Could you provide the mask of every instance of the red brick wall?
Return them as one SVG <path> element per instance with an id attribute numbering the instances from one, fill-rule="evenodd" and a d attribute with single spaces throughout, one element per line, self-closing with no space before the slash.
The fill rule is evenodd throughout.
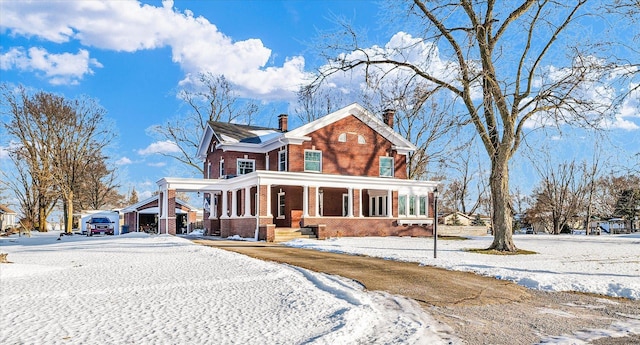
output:
<path id="1" fill-rule="evenodd" d="M 279 156 L 280 148 L 273 150 L 268 153 L 269 157 L 269 169 L 267 170 L 274 171 L 279 171 Z"/>
<path id="2" fill-rule="evenodd" d="M 304 149 L 313 149 L 322 151 L 322 173 L 327 174 L 349 175 L 354 176 L 379 176 L 379 157 L 390 156 L 395 158 L 395 178 L 407 178 L 405 156 L 397 154 L 392 149 L 392 143 L 354 116 L 350 116 L 309 134 L 312 140 L 301 145 L 289 145 L 289 171 L 304 172 Z M 346 132 L 346 142 L 339 142 L 337 137 Z M 358 135 L 362 135 L 366 143 L 358 144 Z"/>
<path id="3" fill-rule="evenodd" d="M 254 168 L 257 170 L 266 170 L 265 155 L 260 153 L 249 153 L 230 151 L 224 152 L 221 150 L 216 150 L 209 153 L 204 163 L 204 178 L 207 178 L 207 172 L 208 162 L 211 162 L 211 174 L 210 178 L 215 179 L 220 178 L 220 159 L 223 158 L 224 160 L 225 175 L 237 175 L 237 159 L 251 159 L 255 160 L 255 164 Z M 277 160 L 277 151 L 276 153 L 276 162 Z M 270 161 L 271 159 L 271 153 L 270 155 Z"/>
<path id="4" fill-rule="evenodd" d="M 237 235 L 244 238 L 254 238 L 255 234 L 256 223 L 256 219 L 252 217 L 253 218 L 242 218 L 224 219 L 220 219 L 220 232 L 221 237 L 226 238 L 230 236 Z"/>
<path id="5" fill-rule="evenodd" d="M 274 222 L 278 227 L 297 227 L 298 225 L 292 223 L 292 211 L 302 211 L 303 207 L 303 187 L 293 186 L 275 186 L 271 192 L 271 199 L 272 213 L 275 219 Z M 282 190 L 285 194 L 286 201 L 285 202 L 285 219 L 278 219 L 278 193 Z"/>
<path id="6" fill-rule="evenodd" d="M 343 216 L 342 210 L 343 204 L 342 198 L 344 194 L 348 193 L 347 189 L 341 188 L 322 188 L 323 194 L 322 198 L 323 202 L 323 216 Z"/>
<path id="7" fill-rule="evenodd" d="M 424 227 L 418 226 L 408 226 L 398 225 L 394 219 L 368 217 L 360 218 L 356 217 L 352 218 L 342 217 L 328 217 L 318 218 L 308 217 L 303 220 L 305 226 L 324 224 L 326 227 L 318 232 L 318 239 L 324 239 L 332 237 L 355 237 L 378 236 L 410 236 L 417 237 L 424 236 L 424 237 L 433 235 L 432 229 L 430 225 Z"/>

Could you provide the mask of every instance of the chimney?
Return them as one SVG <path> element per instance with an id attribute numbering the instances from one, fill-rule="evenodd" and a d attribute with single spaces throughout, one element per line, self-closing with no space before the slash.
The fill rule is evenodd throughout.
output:
<path id="1" fill-rule="evenodd" d="M 288 115 L 286 114 L 280 114 L 278 117 L 278 129 L 282 132 L 287 132 L 288 130 Z"/>
<path id="2" fill-rule="evenodd" d="M 383 113 L 383 122 L 387 125 L 393 129 L 394 122 L 395 110 L 393 109 L 385 109 Z"/>

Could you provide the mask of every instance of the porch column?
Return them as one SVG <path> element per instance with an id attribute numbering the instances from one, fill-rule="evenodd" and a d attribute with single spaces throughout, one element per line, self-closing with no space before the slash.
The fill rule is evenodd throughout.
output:
<path id="1" fill-rule="evenodd" d="M 392 218 L 393 216 L 393 194 L 391 189 L 390 188 L 387 192 L 387 206 L 386 204 L 387 210 L 387 217 Z"/>
<path id="2" fill-rule="evenodd" d="M 358 209 L 358 217 L 363 217 L 362 200 L 362 189 L 358 189 L 357 191 Z"/>
<path id="3" fill-rule="evenodd" d="M 315 210 L 315 216 L 318 217 L 320 216 L 320 211 L 319 207 L 320 201 L 319 195 L 321 194 L 319 192 L 321 187 L 317 186 L 315 188 L 315 206 L 314 204 Z"/>
<path id="4" fill-rule="evenodd" d="M 266 216 L 271 217 L 272 217 L 271 206 L 271 184 L 267 184 L 266 187 Z"/>
<path id="5" fill-rule="evenodd" d="M 232 198 L 231 203 L 232 201 L 231 210 L 231 217 L 234 218 L 238 217 L 237 208 L 237 194 L 238 190 L 236 189 L 237 190 L 232 190 Z"/>
<path id="6" fill-rule="evenodd" d="M 216 219 L 217 215 L 217 201 L 216 203 L 217 195 L 214 193 L 209 193 L 210 198 L 209 205 L 209 215 L 208 219 Z"/>
<path id="7" fill-rule="evenodd" d="M 347 217 L 353 217 L 353 205 L 354 201 L 353 196 L 353 188 L 349 187 L 351 188 L 348 188 L 348 197 L 349 201 L 348 204 L 348 208 Z"/>
<path id="8" fill-rule="evenodd" d="M 309 187 L 310 186 L 307 185 L 303 186 L 303 217 L 309 217 Z"/>
<path id="9" fill-rule="evenodd" d="M 251 217 L 251 197 L 250 188 L 252 187 L 245 187 L 244 190 L 244 217 Z"/>
<path id="10" fill-rule="evenodd" d="M 220 218 L 229 218 L 228 211 L 228 191 L 226 190 L 222 190 L 221 196 L 222 198 L 222 213 Z"/>

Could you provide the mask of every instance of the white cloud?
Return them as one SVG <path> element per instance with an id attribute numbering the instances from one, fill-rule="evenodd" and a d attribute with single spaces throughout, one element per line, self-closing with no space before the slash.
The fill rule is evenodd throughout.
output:
<path id="1" fill-rule="evenodd" d="M 166 166 L 166 163 L 164 162 L 157 162 L 153 163 L 149 163 L 146 165 L 153 167 L 162 167 Z"/>
<path id="2" fill-rule="evenodd" d="M 164 1 L 160 8 L 133 0 L 119 1 L 106 1 L 22 2 L 3 3 L 3 16 L 2 29 L 7 28 L 11 33 L 28 37 L 33 36 L 53 42 L 60 43 L 76 40 L 84 45 L 109 50 L 130 52 L 167 47 L 172 48 L 172 60 L 180 65 L 187 75 L 182 84 L 187 85 L 191 79 L 190 75 L 196 75 L 201 72 L 210 72 L 214 74 L 224 74 L 230 82 L 236 84 L 245 96 L 293 99 L 295 92 L 306 76 L 304 69 L 304 59 L 299 56 L 290 58 L 281 66 L 267 66 L 272 53 L 258 38 L 235 42 L 202 16 L 196 17 L 189 9 L 182 12 L 173 9 L 173 1 Z"/>
<path id="3" fill-rule="evenodd" d="M 629 131 L 636 130 L 640 129 L 640 126 L 634 122 L 618 116 L 614 118 L 616 119 L 602 121 L 601 127 L 608 129 L 620 129 Z"/>
<path id="4" fill-rule="evenodd" d="M 118 166 L 127 165 L 132 164 L 132 160 L 127 157 L 123 157 L 119 159 L 114 163 Z"/>
<path id="5" fill-rule="evenodd" d="M 159 153 L 173 153 L 180 152 L 179 147 L 173 142 L 169 140 L 164 141 L 158 141 L 151 144 L 144 149 L 138 150 L 138 154 L 143 155 L 147 155 Z"/>
<path id="6" fill-rule="evenodd" d="M 67 53 L 58 54 L 50 53 L 44 48 L 33 47 L 26 50 L 22 47 L 15 47 L 0 55 L 0 69 L 5 70 L 16 69 L 26 71 L 34 71 L 44 73 L 44 77 L 48 79 L 50 83 L 54 85 L 69 84 L 77 84 L 87 74 L 93 74 L 91 67 L 103 67 L 96 59 L 90 58 L 88 50 L 80 49 L 77 54 Z"/>
<path id="7" fill-rule="evenodd" d="M 9 158 L 9 152 L 6 147 L 4 147 L 0 146 L 0 160 L 7 159 Z"/>

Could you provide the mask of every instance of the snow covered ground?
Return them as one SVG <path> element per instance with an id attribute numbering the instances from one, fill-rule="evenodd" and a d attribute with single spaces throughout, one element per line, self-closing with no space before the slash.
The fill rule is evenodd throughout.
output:
<path id="1" fill-rule="evenodd" d="M 551 291 L 569 291 L 586 292 L 640 300 L 640 233 L 630 235 L 604 235 L 600 236 L 570 235 L 514 235 L 514 242 L 518 248 L 534 251 L 539 254 L 531 255 L 500 256 L 473 253 L 463 250 L 474 248 L 478 249 L 490 247 L 492 236 L 474 237 L 467 240 L 439 240 L 437 246 L 437 259 L 433 258 L 433 238 L 376 237 L 372 238 L 339 238 L 322 241 L 308 240 L 297 240 L 285 243 L 290 246 L 333 252 L 365 255 L 393 260 L 416 262 L 426 265 L 442 267 L 451 270 L 468 271 L 501 279 L 513 281 L 528 288 Z"/>
<path id="2" fill-rule="evenodd" d="M 366 292 L 355 282 L 290 266 L 260 261 L 237 254 L 198 245 L 180 237 L 131 234 L 119 236 L 66 236 L 58 241 L 58 232 L 0 239 L 0 253 L 8 253 L 9 264 L 0 264 L 0 344 L 167 344 L 459 344 L 448 327 L 438 324 L 414 302 L 403 297 L 377 292 Z M 433 240 L 428 238 L 342 238 L 323 241 L 309 240 L 290 241 L 287 245 L 335 252 L 354 253 L 469 271 L 514 281 L 527 287 L 546 290 L 568 290 L 589 292 L 640 299 L 640 236 L 575 236 L 520 235 L 515 237 L 516 246 L 540 253 L 535 255 L 497 256 L 465 252 L 463 248 L 485 248 L 491 243 L 491 237 L 480 237 L 462 241 L 438 240 L 438 259 L 433 259 Z M 640 334 L 640 324 L 624 325 L 624 333 Z M 576 343 L 575 339 L 556 338 L 551 343 Z"/>
<path id="3" fill-rule="evenodd" d="M 171 236 L 150 236 L 143 234 L 98 237 L 66 236 L 59 241 L 57 232 L 42 234 L 35 232 L 31 238 L 3 238 L 0 242 L 0 252 L 7 253 L 10 264 L 0 264 L 0 344 L 384 344 L 446 344 L 451 339 L 445 326 L 440 326 L 412 300 L 379 292 L 365 292 L 361 286 L 351 281 L 294 267 L 265 262 L 237 254 L 194 244 L 188 240 Z"/>

